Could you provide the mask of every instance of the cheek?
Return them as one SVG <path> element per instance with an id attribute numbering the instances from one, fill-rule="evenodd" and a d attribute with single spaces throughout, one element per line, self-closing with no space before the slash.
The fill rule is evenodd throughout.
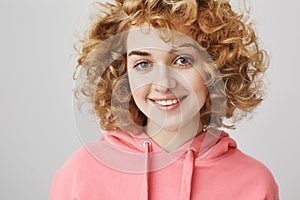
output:
<path id="1" fill-rule="evenodd" d="M 197 87 L 196 91 L 195 91 L 197 95 L 197 98 L 200 109 L 202 108 L 206 101 L 207 96 L 208 94 L 208 90 L 206 86 L 207 85 L 199 85 L 201 86 Z"/>
<path id="2" fill-rule="evenodd" d="M 134 92 L 133 90 L 132 93 L 133 97 L 135 101 L 135 102 L 140 109 L 142 109 L 139 107 L 146 103 L 145 102 L 149 93 L 150 87 L 151 86 L 146 85 L 144 86 L 142 86 L 138 88 L 135 88 Z"/>
<path id="3" fill-rule="evenodd" d="M 208 90 L 204 80 L 202 77 L 202 76 L 195 74 L 197 75 L 193 74 L 195 75 L 189 77 L 189 83 L 191 87 L 192 91 L 195 96 L 197 100 L 198 106 L 199 104 L 200 109 L 202 108 L 206 100 L 206 98 L 208 94 Z"/>

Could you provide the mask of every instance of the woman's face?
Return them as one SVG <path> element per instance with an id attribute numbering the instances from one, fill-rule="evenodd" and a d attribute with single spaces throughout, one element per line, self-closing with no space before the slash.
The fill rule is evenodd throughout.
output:
<path id="1" fill-rule="evenodd" d="M 199 121 L 200 117 L 199 112 L 205 103 L 208 91 L 205 82 L 205 74 L 203 69 L 205 65 L 205 57 L 194 40 L 187 36 L 174 31 L 172 40 L 168 42 L 164 41 L 156 29 L 147 27 L 130 29 L 127 40 L 127 67 L 130 86 L 137 107 L 148 117 L 147 124 L 153 123 L 165 130 L 171 131 L 175 131 L 186 126 L 191 125 L 191 122 L 196 119 Z"/>

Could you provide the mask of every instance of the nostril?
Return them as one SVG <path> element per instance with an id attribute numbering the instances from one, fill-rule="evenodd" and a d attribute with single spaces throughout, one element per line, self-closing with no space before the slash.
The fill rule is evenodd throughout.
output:
<path id="1" fill-rule="evenodd" d="M 164 92 L 177 87 L 177 83 L 176 80 L 172 79 L 163 79 L 165 80 L 160 80 L 153 83 L 153 85 L 157 91 L 164 91 Z"/>
<path id="2" fill-rule="evenodd" d="M 171 89 L 165 84 L 157 83 L 154 83 L 153 86 L 154 89 L 159 92 L 167 92 Z"/>
<path id="3" fill-rule="evenodd" d="M 170 84 L 170 88 L 172 88 L 172 89 L 176 87 L 177 85 L 177 83 L 175 79 L 171 79 L 169 80 Z"/>

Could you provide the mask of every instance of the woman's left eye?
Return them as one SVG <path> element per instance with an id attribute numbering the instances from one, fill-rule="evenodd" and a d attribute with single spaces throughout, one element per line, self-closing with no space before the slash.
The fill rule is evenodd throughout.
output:
<path id="1" fill-rule="evenodd" d="M 175 65 L 179 66 L 177 67 L 182 67 L 191 66 L 193 63 L 193 59 L 189 57 L 185 56 L 181 56 L 175 60 Z"/>

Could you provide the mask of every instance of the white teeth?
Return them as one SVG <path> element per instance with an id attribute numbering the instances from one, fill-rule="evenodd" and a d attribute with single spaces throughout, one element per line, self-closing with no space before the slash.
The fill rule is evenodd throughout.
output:
<path id="1" fill-rule="evenodd" d="M 169 106 L 175 104 L 179 102 L 178 100 L 156 100 L 155 103 L 156 103 L 163 106 Z"/>

